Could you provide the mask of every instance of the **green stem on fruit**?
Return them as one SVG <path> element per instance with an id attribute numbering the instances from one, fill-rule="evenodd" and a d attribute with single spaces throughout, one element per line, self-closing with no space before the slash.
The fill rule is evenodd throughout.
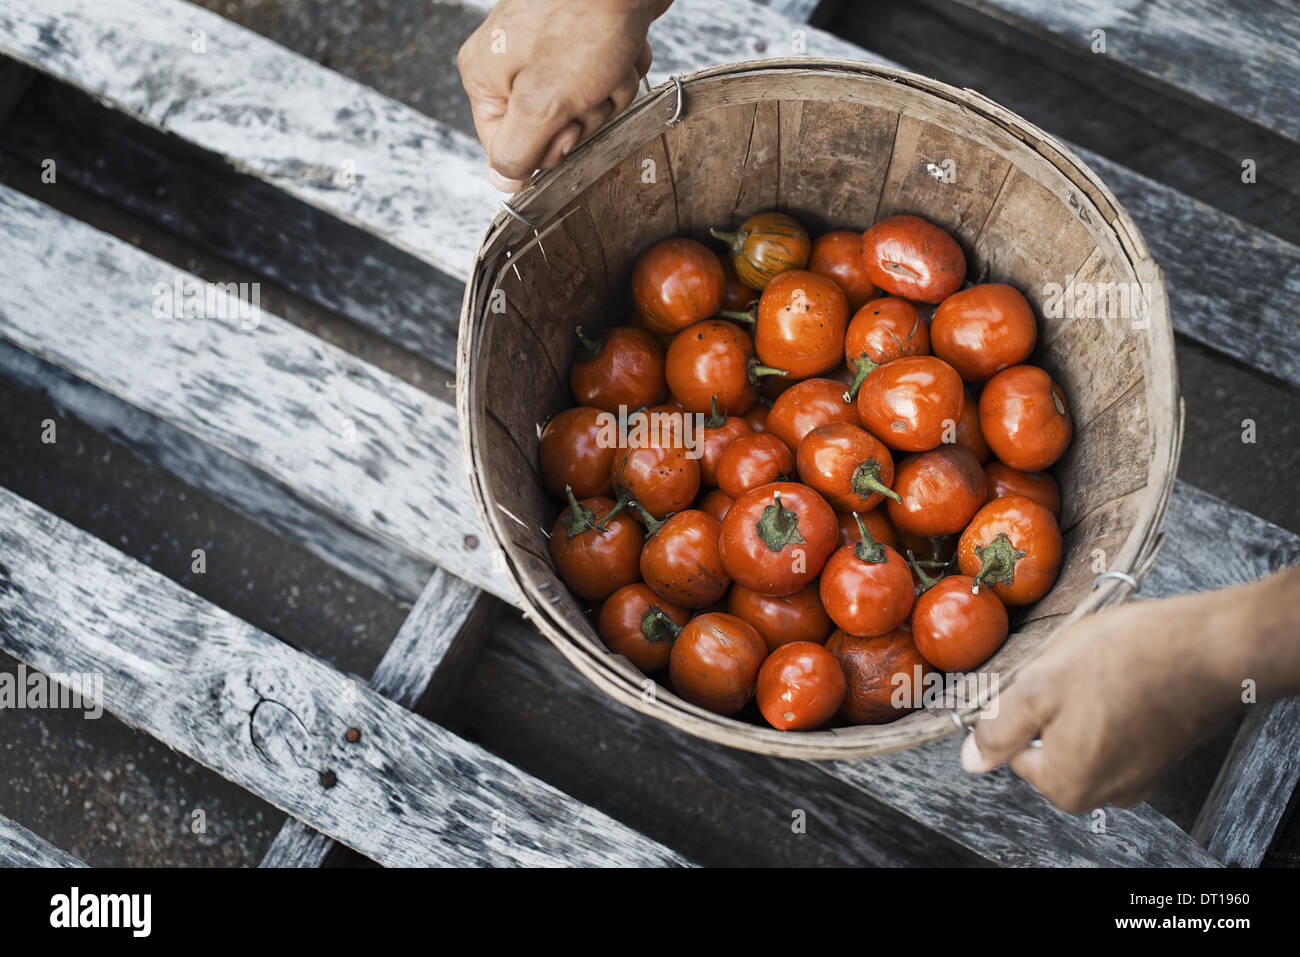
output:
<path id="1" fill-rule="evenodd" d="M 723 427 L 727 421 L 727 416 L 719 413 L 716 395 L 712 395 L 710 404 L 711 412 L 709 416 L 703 421 L 706 428 L 715 429 Z"/>
<path id="2" fill-rule="evenodd" d="M 594 528 L 603 528 L 603 524 L 597 525 L 595 513 L 592 509 L 583 506 L 577 499 L 571 487 L 566 485 L 566 494 L 569 504 L 569 514 L 563 521 L 567 535 L 571 539 Z"/>
<path id="3" fill-rule="evenodd" d="M 640 629 L 647 641 L 654 643 L 674 640 L 683 629 L 656 605 L 651 605 L 642 619 Z"/>
<path id="4" fill-rule="evenodd" d="M 624 509 L 629 503 L 630 499 L 620 496 L 616 502 L 615 506 L 605 515 L 595 527 L 604 532 L 610 519 Z"/>
<path id="5" fill-rule="evenodd" d="M 578 362 L 589 362 L 595 360 L 599 355 L 603 346 L 603 339 L 593 338 L 585 335 L 580 325 L 576 330 L 576 337 L 579 343 L 578 356 Z"/>
<path id="6" fill-rule="evenodd" d="M 663 525 L 667 520 L 661 520 L 657 519 L 644 508 L 639 502 L 629 498 L 621 501 L 626 501 L 628 507 L 635 511 L 641 518 L 647 529 L 646 538 L 647 540 L 655 534 Z"/>
<path id="7" fill-rule="evenodd" d="M 807 543 L 798 530 L 798 514 L 782 505 L 779 492 L 774 492 L 774 505 L 767 506 L 755 526 L 760 538 L 771 552 L 778 553 L 788 544 L 803 544 Z"/>
<path id="8" fill-rule="evenodd" d="M 882 482 L 882 466 L 876 458 L 868 458 L 855 469 L 850 481 L 851 490 L 857 495 L 863 498 L 868 498 L 873 494 L 879 493 L 901 504 L 901 497 Z"/>
<path id="9" fill-rule="evenodd" d="M 874 540 L 858 512 L 852 512 L 853 516 L 857 524 L 861 538 L 854 547 L 854 552 L 857 558 L 865 563 L 876 564 L 884 563 L 888 557 L 885 545 Z"/>
<path id="10" fill-rule="evenodd" d="M 853 361 L 852 365 L 855 370 L 855 377 L 851 386 L 844 394 L 845 402 L 854 402 L 862 384 L 866 379 L 879 365 L 868 357 L 863 355 Z"/>
<path id="11" fill-rule="evenodd" d="M 711 228 L 710 233 L 713 237 L 726 243 L 730 247 L 733 257 L 741 254 L 748 239 L 749 233 L 744 230 L 730 232 Z"/>
<path id="12" fill-rule="evenodd" d="M 756 358 L 750 358 L 747 369 L 749 380 L 751 384 L 757 384 L 760 377 L 767 376 L 775 376 L 784 377 L 788 375 L 788 371 L 768 366 L 763 364 Z"/>
<path id="13" fill-rule="evenodd" d="M 908 549 L 906 554 L 907 562 L 921 583 L 923 592 L 927 591 L 939 582 L 943 576 L 937 578 L 933 578 L 926 574 L 910 549 Z"/>
<path id="14" fill-rule="evenodd" d="M 1000 532 L 993 541 L 983 546 L 977 546 L 974 551 L 981 562 L 980 572 L 975 576 L 972 592 L 977 594 L 980 584 L 1013 584 L 1015 565 L 1018 560 L 1026 555 L 1025 551 L 1016 549 L 1006 534 Z"/>
<path id="15" fill-rule="evenodd" d="M 724 318 L 739 322 L 745 323 L 752 326 L 757 324 L 757 302 L 754 302 L 748 309 L 743 311 L 731 310 L 722 310 L 717 314 Z"/>

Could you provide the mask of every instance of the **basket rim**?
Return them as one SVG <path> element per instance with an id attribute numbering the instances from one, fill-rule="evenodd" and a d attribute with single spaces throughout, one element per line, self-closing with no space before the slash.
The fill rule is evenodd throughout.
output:
<path id="1" fill-rule="evenodd" d="M 612 653 L 597 659 L 533 591 L 511 555 L 480 469 L 479 426 L 483 408 L 476 408 L 470 374 L 476 354 L 483 296 L 506 248 L 520 252 L 536 239 L 534 231 L 502 208 L 494 218 L 477 253 L 462 305 L 457 355 L 457 404 L 464 456 L 475 501 L 494 550 L 521 598 L 524 614 L 572 664 L 610 696 L 628 706 L 696 736 L 733 747 L 774 756 L 820 760 L 840 759 L 889 753 L 949 737 L 958 730 L 946 711 L 913 712 L 927 716 L 899 730 L 897 723 L 791 733 L 705 712 L 661 688 L 647 700 L 640 685 L 611 664 Z M 979 93 L 892 67 L 846 59 L 802 57 L 740 61 L 708 67 L 679 77 L 688 115 L 690 86 L 743 75 L 808 73 L 811 77 L 838 74 L 890 80 L 959 107 L 1015 138 L 1050 164 L 1085 195 L 1080 200 L 1101 218 L 1099 228 L 1112 234 L 1136 276 L 1153 290 L 1148 333 L 1151 339 L 1144 376 L 1148 410 L 1167 404 L 1170 418 L 1148 416 L 1151 444 L 1148 477 L 1164 477 L 1128 494 L 1141 495 L 1134 524 L 1110 567 L 1140 579 L 1150 570 L 1163 537 L 1157 532 L 1172 490 L 1181 447 L 1182 417 L 1164 277 L 1134 221 L 1098 176 L 1074 152 L 1039 127 Z M 541 173 L 510 201 L 514 211 L 543 228 L 592 180 L 559 190 L 578 162 L 618 135 L 623 125 L 653 109 L 671 117 L 677 107 L 677 85 L 671 78 L 645 95 L 579 147 L 561 167 Z M 1080 618 L 1129 598 L 1128 585 L 1110 578 L 1063 615 L 1030 655 L 999 672 L 999 690 L 1009 687 L 1019 670 L 1043 652 L 1059 632 Z M 1105 216 L 1099 205 L 1103 202 L 1114 215 Z"/>

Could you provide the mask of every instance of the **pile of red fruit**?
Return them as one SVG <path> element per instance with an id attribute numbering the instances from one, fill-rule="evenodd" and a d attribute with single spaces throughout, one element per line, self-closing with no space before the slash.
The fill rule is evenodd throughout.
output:
<path id="1" fill-rule="evenodd" d="M 603 642 L 648 674 L 662 673 L 681 698 L 718 714 L 737 715 L 756 697 L 762 718 L 778 729 L 813 730 L 833 722 L 884 723 L 900 717 L 916 700 L 902 685 L 934 671 L 968 673 L 982 666 L 1007 638 L 1008 607 L 1033 603 L 1051 588 L 1061 567 L 1060 489 L 1047 470 L 1065 452 L 1073 433 L 1065 396 L 1045 371 L 1027 363 L 1038 337 L 1034 314 L 1023 294 L 1007 284 L 966 282 L 967 258 L 952 235 L 916 215 L 887 217 L 863 233 L 836 230 L 812 242 L 802 226 L 782 213 L 753 215 L 736 233 L 713 233 L 729 247 L 722 255 L 690 238 L 664 239 L 641 254 L 632 272 L 633 319 L 580 340 L 570 379 L 577 405 L 552 418 L 540 438 L 540 468 L 547 490 L 567 503 L 551 532 L 549 550 L 561 579 L 588 603 Z"/>

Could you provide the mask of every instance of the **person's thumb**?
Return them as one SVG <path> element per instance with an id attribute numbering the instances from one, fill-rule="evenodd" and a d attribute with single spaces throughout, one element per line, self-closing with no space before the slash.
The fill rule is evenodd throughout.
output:
<path id="1" fill-rule="evenodd" d="M 980 714 L 962 747 L 961 758 L 964 770 L 975 773 L 983 773 L 997 768 L 1030 746 L 1030 742 L 1037 737 L 1055 710 L 1055 698 L 1048 691 L 1048 687 L 1035 680 L 1031 673 L 1026 673 L 1009 688 L 998 695 Z"/>

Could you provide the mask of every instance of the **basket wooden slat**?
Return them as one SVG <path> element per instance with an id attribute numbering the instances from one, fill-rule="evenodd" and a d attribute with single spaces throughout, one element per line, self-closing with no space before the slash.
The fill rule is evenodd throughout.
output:
<path id="1" fill-rule="evenodd" d="M 1176 465 L 1179 436 L 1177 388 L 1163 281 L 1138 231 L 1102 183 L 1061 143 L 980 96 L 890 69 L 858 63 L 799 60 L 722 66 L 685 77 L 682 122 L 668 126 L 678 98 L 671 84 L 644 100 L 517 198 L 516 208 L 539 228 L 498 216 L 479 254 L 462 313 L 458 398 L 474 493 L 534 620 L 576 666 L 617 699 L 693 733 L 739 747 L 791 757 L 830 758 L 881 753 L 944 737 L 954 729 L 944 713 L 916 712 L 890 725 L 791 735 L 710 714 L 647 682 L 625 661 L 607 651 L 546 560 L 545 537 L 556 507 L 542 499 L 535 470 L 538 426 L 568 402 L 565 371 L 573 357 L 573 328 L 620 322 L 626 308 L 625 282 L 635 257 L 652 241 L 673 234 L 699 235 L 765 208 L 785 208 L 817 231 L 834 226 L 863 227 L 878 217 L 906 210 L 951 228 L 968 252 L 972 270 L 1019 287 L 1042 315 L 1049 281 L 1139 284 L 1151 296 L 1144 329 L 1127 316 L 1110 319 L 1042 317 L 1037 359 L 1063 385 L 1073 404 L 1078 434 L 1058 469 L 1067 492 L 1065 564 L 1059 583 L 1042 602 L 1022 614 L 1012 638 L 986 666 L 1005 684 L 1064 624 L 1126 596 L 1127 586 L 1111 581 L 1093 591 L 1099 551 L 1106 569 L 1139 573 L 1149 566 Z M 936 180 L 928 166 L 951 160 L 957 176 L 951 184 Z M 511 305 L 504 313 L 487 308 L 494 292 Z M 540 357 L 520 368 L 530 340 Z"/>

